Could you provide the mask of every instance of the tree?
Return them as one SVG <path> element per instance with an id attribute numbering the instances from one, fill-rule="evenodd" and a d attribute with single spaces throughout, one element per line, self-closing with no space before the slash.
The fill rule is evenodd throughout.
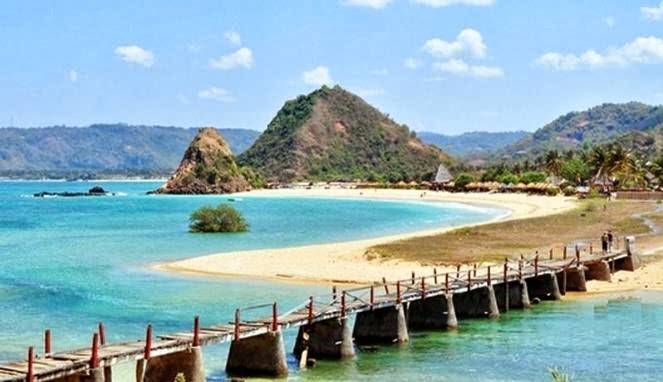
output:
<path id="1" fill-rule="evenodd" d="M 454 179 L 454 184 L 456 188 L 460 189 L 464 189 L 466 185 L 475 181 L 475 178 L 470 174 L 466 173 L 462 173 L 457 175 Z"/>
<path id="2" fill-rule="evenodd" d="M 554 175 L 559 175 L 562 165 L 562 158 L 557 150 L 549 150 L 545 157 L 545 167 L 547 171 Z"/>
<path id="3" fill-rule="evenodd" d="M 591 177 L 591 169 L 588 163 L 579 158 L 575 158 L 566 161 L 561 165 L 560 174 L 564 179 L 577 185 L 581 184 L 586 181 Z"/>
<path id="4" fill-rule="evenodd" d="M 196 210 L 191 214 L 189 227 L 190 232 L 197 233 L 239 232 L 248 230 L 248 224 L 239 212 L 231 206 L 226 204 L 221 204 L 216 207 L 208 206 L 204 206 Z"/>
<path id="5" fill-rule="evenodd" d="M 520 177 L 520 181 L 525 184 L 534 183 L 544 182 L 545 181 L 547 177 L 545 173 L 541 172 L 531 171 L 527 172 L 526 172 Z"/>

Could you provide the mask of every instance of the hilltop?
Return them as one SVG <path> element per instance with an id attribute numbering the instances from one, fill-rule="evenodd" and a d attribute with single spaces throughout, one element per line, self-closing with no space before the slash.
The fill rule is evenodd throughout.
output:
<path id="1" fill-rule="evenodd" d="M 123 124 L 97 124 L 86 127 L 74 127 L 58 126 L 38 128 L 0 128 L 0 176 L 54 177 L 67 176 L 77 177 L 86 174 L 139 175 L 147 176 L 166 175 L 176 168 L 182 153 L 194 137 L 198 129 L 163 126 L 134 126 Z M 256 131 L 243 129 L 219 129 L 227 139 L 232 151 L 238 153 L 250 146 L 260 133 Z"/>
<path id="2" fill-rule="evenodd" d="M 530 158 L 543 155 L 550 150 L 557 150 L 561 152 L 610 143 L 614 141 L 622 141 L 623 136 L 631 136 L 631 142 L 635 139 L 656 140 L 663 125 L 663 106 L 652 106 L 637 102 L 630 102 L 622 104 L 616 104 L 606 103 L 581 112 L 571 112 L 559 117 L 533 133 L 502 149 L 497 151 L 497 157 L 507 159 Z M 630 139 L 624 138 L 625 142 Z"/>
<path id="3" fill-rule="evenodd" d="M 269 181 L 316 180 L 349 180 L 392 181 L 430 180 L 440 163 L 451 163 L 450 157 L 440 149 L 423 143 L 407 126 L 399 124 L 357 96 L 338 86 L 332 88 L 325 86 L 307 95 L 302 95 L 285 103 L 263 133 L 249 149 L 239 156 L 239 163 L 251 166 Z"/>
<path id="4" fill-rule="evenodd" d="M 165 185 L 156 191 L 157 193 L 176 194 L 207 194 L 214 193 L 219 194 L 246 191 L 250 189 L 249 183 L 241 173 L 228 144 L 214 127 L 200 128 L 185 152 L 179 166 L 171 176 Z"/>

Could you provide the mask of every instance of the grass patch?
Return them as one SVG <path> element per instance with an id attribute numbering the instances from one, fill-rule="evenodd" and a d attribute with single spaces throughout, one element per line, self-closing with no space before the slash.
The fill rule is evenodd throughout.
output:
<path id="1" fill-rule="evenodd" d="M 578 239 L 599 239 L 600 233 L 611 228 L 617 236 L 646 233 L 650 230 L 640 219 L 632 218 L 633 214 L 652 211 L 656 208 L 654 203 L 619 201 L 584 200 L 578 202 L 578 208 L 564 213 L 550 216 L 495 223 L 473 227 L 465 227 L 442 234 L 415 238 L 378 245 L 368 249 L 366 253 L 367 258 L 384 260 L 397 259 L 419 262 L 426 265 L 452 265 L 460 263 L 468 263 L 492 261 L 501 261 L 506 257 L 514 258 L 522 254 L 531 255 L 538 250 L 545 255 L 552 246 L 560 256 L 563 244 Z"/>

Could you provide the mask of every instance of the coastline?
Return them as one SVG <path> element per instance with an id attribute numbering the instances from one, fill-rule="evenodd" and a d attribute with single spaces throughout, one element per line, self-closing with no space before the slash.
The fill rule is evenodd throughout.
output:
<path id="1" fill-rule="evenodd" d="M 276 249 L 267 249 L 219 253 L 151 265 L 152 269 L 189 275 L 225 277 L 246 277 L 305 283 L 325 284 L 329 283 L 366 284 L 378 281 L 383 277 L 389 280 L 403 279 L 413 272 L 418 275 L 432 274 L 432 267 L 411 261 L 392 260 L 384 261 L 367 259 L 364 255 L 368 247 L 388 242 L 442 233 L 463 227 L 534 217 L 546 216 L 566 211 L 577 207 L 572 198 L 514 194 L 455 193 L 412 190 L 370 189 L 279 189 L 275 190 L 261 190 L 232 195 L 236 197 L 318 197 L 451 203 L 506 209 L 512 212 L 496 218 L 476 223 L 447 227 L 443 227 L 368 239 Z M 438 267 L 438 272 L 452 270 Z"/>

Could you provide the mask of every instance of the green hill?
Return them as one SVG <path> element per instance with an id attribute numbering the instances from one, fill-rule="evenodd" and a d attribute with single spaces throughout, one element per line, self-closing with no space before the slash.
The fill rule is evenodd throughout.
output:
<path id="1" fill-rule="evenodd" d="M 525 131 L 491 132 L 475 131 L 473 132 L 468 132 L 457 135 L 449 135 L 430 132 L 419 132 L 418 135 L 421 140 L 426 143 L 435 145 L 452 155 L 465 158 L 480 158 L 485 157 L 491 154 L 495 151 L 503 148 L 523 138 L 529 134 Z"/>
<path id="2" fill-rule="evenodd" d="M 606 144 L 616 140 L 621 141 L 625 135 L 634 134 L 631 139 L 642 139 L 649 134 L 654 140 L 656 131 L 660 132 L 660 128 L 663 124 L 663 106 L 652 106 L 637 102 L 631 102 L 622 104 L 603 104 L 581 112 L 571 112 L 556 119 L 530 135 L 498 151 L 496 156 L 506 159 L 531 158 L 542 155 L 550 150 L 567 151 L 589 146 Z"/>
<path id="3" fill-rule="evenodd" d="M 357 96 L 337 86 L 331 88 L 325 86 L 311 93 L 286 102 L 270 123 L 265 131 L 251 147 L 237 158 L 242 165 L 249 165 L 270 181 L 315 180 L 365 180 L 406 181 L 432 178 L 440 162 L 450 163 L 451 159 L 440 149 L 423 143 L 407 126 L 398 124 Z"/>
<path id="4" fill-rule="evenodd" d="M 86 127 L 71 127 L 59 126 L 40 128 L 0 128 L 0 176 L 52 177 L 65 176 L 75 177 L 88 174 L 137 175 L 166 175 L 176 168 L 184 151 L 197 133 L 197 129 L 160 126 L 133 126 L 122 124 L 97 124 Z M 227 139 L 233 152 L 238 153 L 250 146 L 260 133 L 252 130 L 236 129 L 219 129 Z"/>

